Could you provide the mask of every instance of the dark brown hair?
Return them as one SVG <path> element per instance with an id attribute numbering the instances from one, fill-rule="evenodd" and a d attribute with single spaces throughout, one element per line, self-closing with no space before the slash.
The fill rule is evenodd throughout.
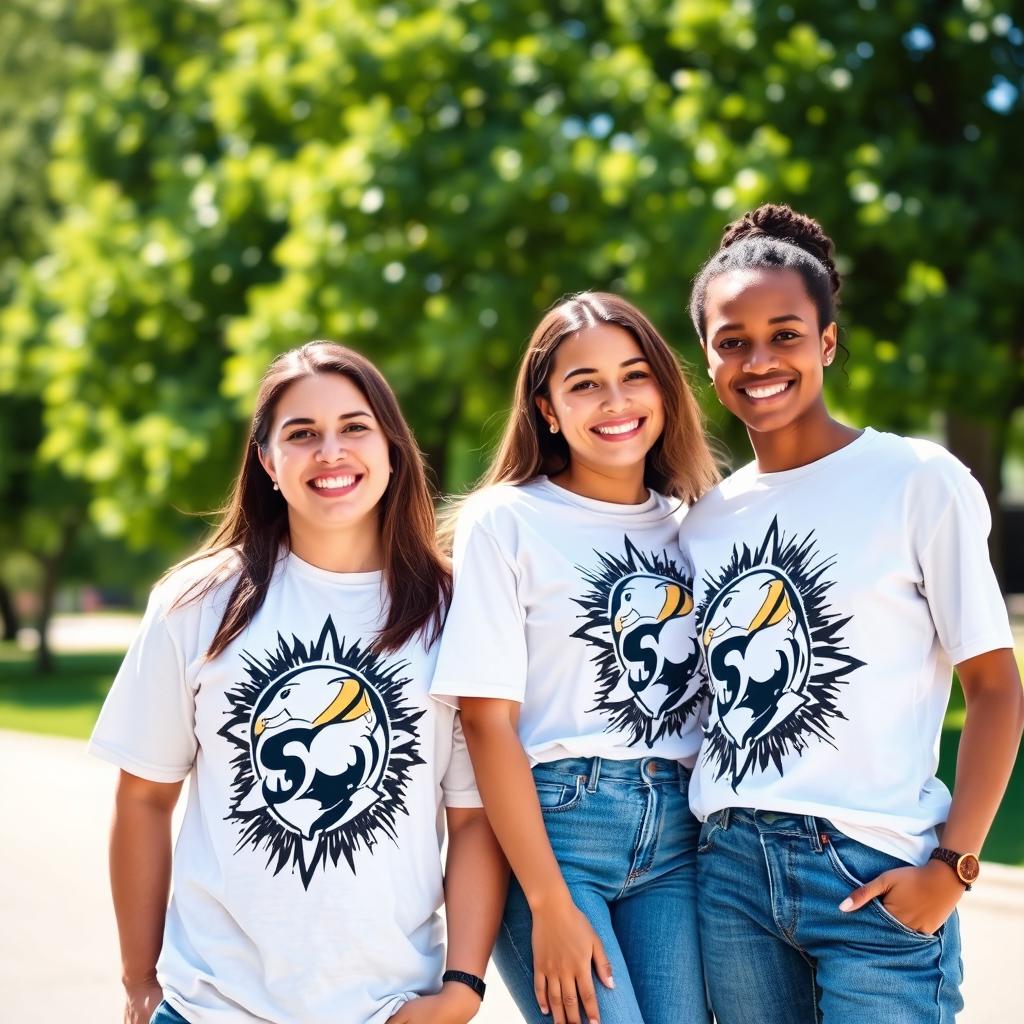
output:
<path id="1" fill-rule="evenodd" d="M 450 569 L 436 542 L 434 509 L 421 455 L 389 384 L 369 360 L 354 351 L 329 341 L 313 341 L 278 356 L 267 369 L 257 393 L 255 411 L 239 474 L 219 527 L 199 552 L 168 572 L 216 554 L 232 554 L 186 590 L 174 606 L 198 600 L 222 583 L 237 576 L 221 622 L 205 656 L 212 660 L 247 627 L 264 602 L 280 552 L 289 544 L 287 505 L 259 461 L 259 450 L 265 451 L 278 400 L 289 386 L 306 377 L 330 373 L 346 377 L 361 391 L 387 438 L 392 472 L 389 483 L 378 505 L 383 557 L 383 576 L 388 598 L 387 619 L 372 645 L 384 652 L 395 651 L 419 633 L 430 643 L 439 636 L 451 590 Z"/>
<path id="2" fill-rule="evenodd" d="M 727 226 L 718 249 L 703 266 L 696 279 L 691 294 L 690 315 L 702 344 L 706 337 L 705 301 L 708 284 L 714 277 L 733 270 L 752 269 L 789 269 L 799 272 L 809 296 L 816 306 L 821 331 L 836 319 L 837 295 L 842 283 L 834 262 L 834 246 L 817 221 L 783 204 L 764 204 Z"/>
<path id="3" fill-rule="evenodd" d="M 664 407 L 664 430 L 646 456 L 644 482 L 651 490 L 692 504 L 719 480 L 719 472 L 705 436 L 702 413 L 676 356 L 647 317 L 628 301 L 612 293 L 582 292 L 548 310 L 531 337 L 519 369 L 511 412 L 495 458 L 477 487 L 485 487 L 501 483 L 523 484 L 541 474 L 554 475 L 567 467 L 572 453 L 562 433 L 552 434 L 538 408 L 535 398 L 548 395 L 548 382 L 556 353 L 562 342 L 582 330 L 607 323 L 623 328 L 635 339 L 649 365 L 660 390 Z M 450 544 L 459 505 L 456 501 L 444 515 L 443 539 Z"/>

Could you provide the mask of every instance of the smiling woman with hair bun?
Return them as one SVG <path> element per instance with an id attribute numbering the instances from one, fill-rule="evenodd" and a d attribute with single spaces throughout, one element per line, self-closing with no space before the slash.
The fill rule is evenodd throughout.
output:
<path id="1" fill-rule="evenodd" d="M 989 512 L 983 492 L 965 467 L 935 443 L 846 425 L 829 414 L 822 385 L 839 343 L 835 301 L 840 285 L 831 242 L 818 223 L 784 205 L 764 205 L 731 224 L 694 283 L 690 311 L 718 398 L 746 427 L 756 459 L 719 484 L 693 508 L 682 526 L 681 544 L 694 569 L 697 630 L 712 689 L 710 713 L 690 791 L 691 808 L 702 821 L 698 859 L 700 933 L 712 1007 L 721 1024 L 805 1024 L 951 1023 L 962 1004 L 959 930 L 955 906 L 979 875 L 977 858 L 1007 783 L 1024 723 L 1024 705 L 1006 610 L 988 559 Z M 934 773 L 954 666 L 968 705 L 952 798 Z"/>

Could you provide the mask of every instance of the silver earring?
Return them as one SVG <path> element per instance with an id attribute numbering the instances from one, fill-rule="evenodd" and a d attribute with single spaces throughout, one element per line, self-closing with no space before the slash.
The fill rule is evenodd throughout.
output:
<path id="1" fill-rule="evenodd" d="M 273 488 L 271 488 L 275 491 L 279 491 L 279 486 L 276 480 L 273 484 Z"/>
<path id="2" fill-rule="evenodd" d="M 558 433 L 559 429 L 557 422 L 551 422 L 549 428 L 551 433 L 554 434 Z"/>
<path id="3" fill-rule="evenodd" d="M 710 367 L 707 370 L 707 372 L 709 379 L 713 381 L 714 377 L 713 372 Z"/>

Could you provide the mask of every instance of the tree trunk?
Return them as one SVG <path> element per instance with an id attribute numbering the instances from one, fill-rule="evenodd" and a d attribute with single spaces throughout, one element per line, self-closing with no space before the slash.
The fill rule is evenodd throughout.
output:
<path id="1" fill-rule="evenodd" d="M 55 604 L 57 589 L 63 564 L 72 546 L 78 527 L 77 521 L 64 524 L 60 545 L 52 555 L 38 557 L 44 573 L 40 589 L 40 606 L 38 624 L 39 642 L 37 650 L 36 665 L 37 673 L 45 675 L 52 674 L 55 668 L 55 662 L 49 641 L 49 627 Z"/>
<path id="2" fill-rule="evenodd" d="M 966 419 L 954 413 L 949 413 L 946 422 L 947 444 L 951 452 L 969 468 L 984 490 L 992 516 L 992 529 L 989 539 L 989 552 L 997 577 L 1002 585 L 1006 571 L 1003 556 L 1003 519 L 1000 501 L 1003 485 L 1002 472 L 1007 436 L 1006 420 L 985 423 Z"/>
<path id="3" fill-rule="evenodd" d="M 20 625 L 20 621 L 14 606 L 13 597 L 8 587 L 0 580 L 0 619 L 2 619 L 2 640 L 7 641 L 15 641 Z"/>

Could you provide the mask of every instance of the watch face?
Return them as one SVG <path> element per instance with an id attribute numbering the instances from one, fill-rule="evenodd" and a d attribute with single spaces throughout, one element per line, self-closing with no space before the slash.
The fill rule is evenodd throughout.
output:
<path id="1" fill-rule="evenodd" d="M 979 877 L 980 867 L 978 858 L 972 854 L 967 854 L 960 857 L 957 863 L 957 872 L 961 880 L 969 884 L 975 881 Z"/>

